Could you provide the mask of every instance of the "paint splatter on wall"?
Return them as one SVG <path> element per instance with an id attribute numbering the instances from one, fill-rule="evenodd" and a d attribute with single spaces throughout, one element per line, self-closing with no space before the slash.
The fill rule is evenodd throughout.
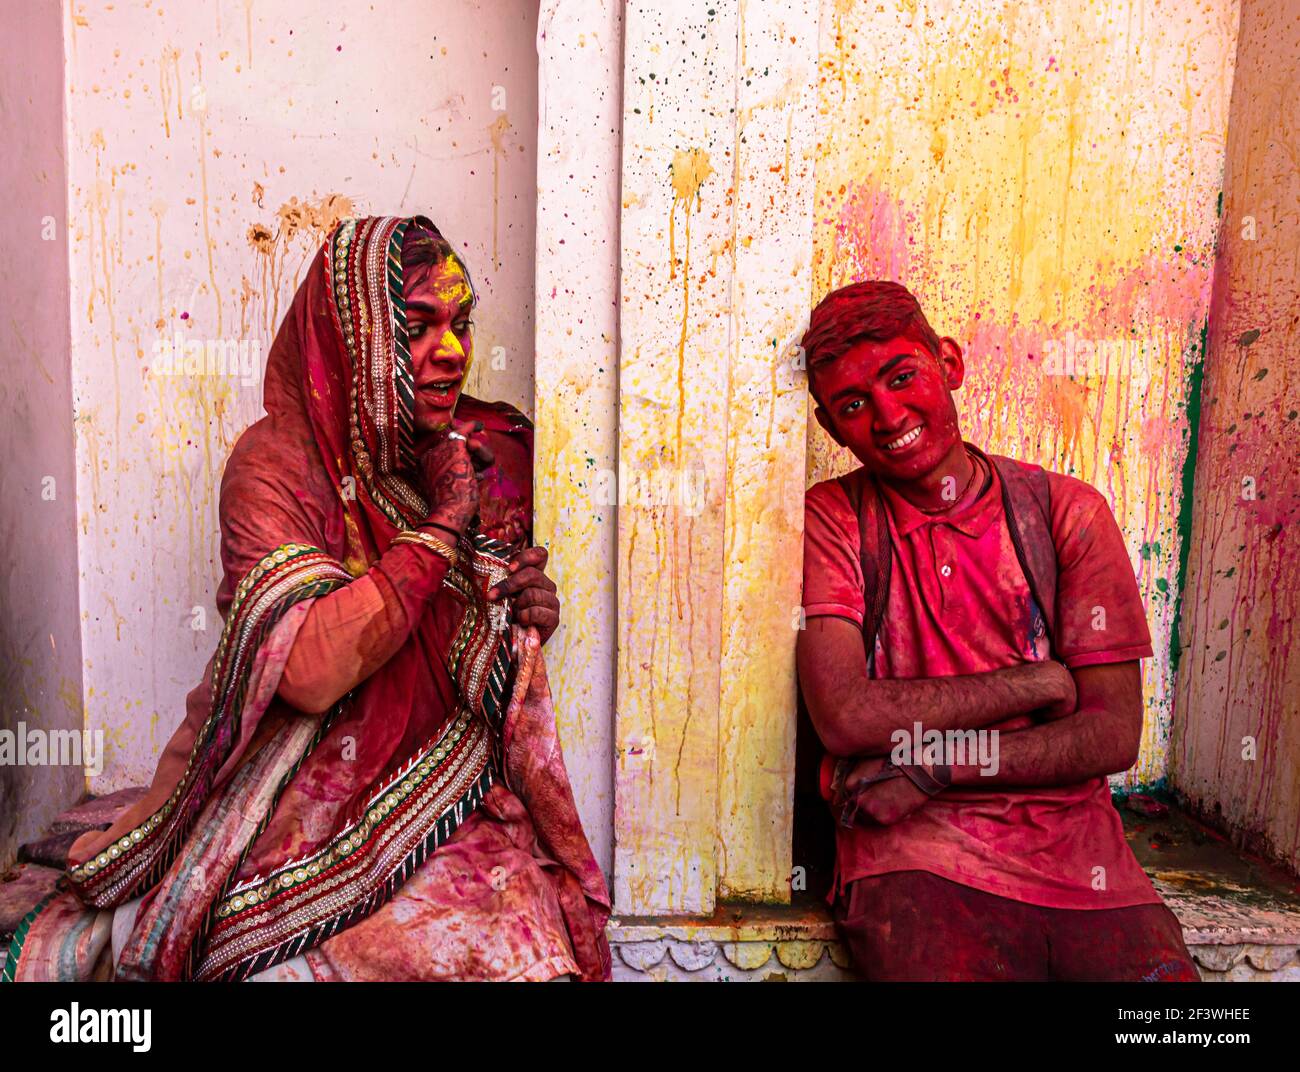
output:
<path id="1" fill-rule="evenodd" d="M 969 378 L 957 397 L 964 433 L 974 443 L 1088 480 L 1106 495 L 1126 536 L 1149 614 L 1156 657 L 1146 662 L 1147 719 L 1141 760 L 1129 779 L 1146 783 L 1165 774 L 1172 693 L 1170 646 L 1178 574 L 1179 516 L 1189 431 L 1187 401 L 1208 312 L 1237 9 L 1232 0 L 1152 6 L 1140 3 L 1027 5 L 1005 0 L 961 4 L 862 5 L 830 0 L 822 5 L 819 132 L 813 298 L 859 278 L 894 278 L 915 291 L 938 333 L 955 337 L 965 348 Z M 809 484 L 855 466 L 811 421 Z"/>
<path id="2" fill-rule="evenodd" d="M 476 314 L 477 356 L 468 391 L 532 410 L 533 252 L 535 222 L 536 4 L 461 1 L 435 10 L 416 0 L 400 0 L 383 9 L 347 0 L 328 9 L 300 0 L 264 5 L 248 0 L 194 11 L 180 5 L 68 4 L 65 27 L 73 377 L 78 466 L 78 523 L 86 720 L 107 736 L 105 774 L 92 785 L 97 793 L 146 781 L 213 649 L 221 626 L 213 602 L 217 579 L 219 481 L 225 459 L 241 431 L 261 414 L 261 367 L 284 312 L 326 229 L 346 213 L 425 213 L 464 252 L 483 300 Z"/>
<path id="3" fill-rule="evenodd" d="M 1300 134 L 1294 88 L 1300 73 L 1300 26 L 1292 4 L 1273 0 L 1244 7 L 1228 134 L 1221 247 L 1201 386 L 1193 508 L 1184 510 L 1187 532 L 1174 743 L 1171 756 L 1172 781 L 1210 820 L 1231 830 L 1242 844 L 1300 870 L 1300 665 L 1296 651 L 1300 566 L 1296 537 L 1300 508 L 1300 453 L 1296 446 L 1300 420 L 1300 317 L 1296 297 L 1296 251 L 1300 246 Z"/>
<path id="4" fill-rule="evenodd" d="M 0 248 L 0 290 L 5 300 L 5 315 L 0 321 L 0 414 L 0 538 L 5 549 L 0 582 L 0 730 L 17 736 L 20 727 L 73 735 L 83 728 L 77 578 L 68 564 L 75 561 L 75 461 L 72 436 L 66 228 L 63 217 L 66 177 L 62 139 L 51 134 L 60 129 L 63 101 L 63 34 L 61 6 L 26 1 L 5 7 L 5 37 L 19 43 L 0 68 L 0 142 L 5 148 L 0 157 L 0 228 L 7 238 Z M 19 845 L 42 834 L 51 819 L 84 793 L 85 778 L 81 764 L 31 765 L 0 761 L 0 871 L 13 862 Z"/>
<path id="5" fill-rule="evenodd" d="M 544 0 L 539 13 L 539 128 L 537 193 L 538 245 L 536 330 L 535 540 L 549 548 L 547 570 L 564 600 L 560 627 L 548 643 L 546 657 L 559 734 L 582 823 L 594 855 L 607 875 L 613 871 L 613 754 L 617 509 L 600 491 L 604 476 L 617 470 L 617 366 L 621 92 L 622 8 L 596 0 Z"/>
<path id="6" fill-rule="evenodd" d="M 619 913 L 711 913 L 720 899 L 778 902 L 790 898 L 795 625 L 799 603 L 806 388 L 784 351 L 807 313 L 812 249 L 812 150 L 817 4 L 754 5 L 728 0 L 702 5 L 682 1 L 625 5 L 620 243 L 618 614 L 613 893 Z"/>

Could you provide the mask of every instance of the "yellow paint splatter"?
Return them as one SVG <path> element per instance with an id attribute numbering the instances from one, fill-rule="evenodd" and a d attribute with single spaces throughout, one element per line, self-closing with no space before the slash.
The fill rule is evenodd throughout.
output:
<path id="1" fill-rule="evenodd" d="M 165 45 L 162 50 L 159 62 L 159 98 L 161 106 L 166 137 L 170 137 L 170 118 L 171 106 L 174 100 L 177 120 L 183 119 L 182 112 L 179 65 L 180 51 L 169 45 Z"/>
<path id="2" fill-rule="evenodd" d="M 685 205 L 687 222 L 687 258 L 689 258 L 689 217 L 693 200 L 699 208 L 702 184 L 714 172 L 706 151 L 696 148 L 676 151 L 670 168 L 674 197 L 670 218 L 670 278 L 676 278 L 675 223 L 675 213 L 678 203 Z"/>
<path id="3" fill-rule="evenodd" d="M 152 202 L 149 207 L 151 213 L 155 219 L 155 254 L 158 308 L 157 326 L 161 331 L 165 318 L 163 261 L 161 228 L 162 224 L 162 219 L 168 204 L 161 198 Z"/>
<path id="4" fill-rule="evenodd" d="M 243 0 L 243 4 L 245 19 L 246 38 L 247 48 L 247 59 L 248 65 L 251 69 L 253 63 L 252 38 L 252 10 L 254 0 Z"/>
<path id="5" fill-rule="evenodd" d="M 701 187 L 714 172 L 706 151 L 696 148 L 676 151 L 671 166 L 671 179 L 674 196 L 670 212 L 670 279 L 676 278 L 675 217 L 678 204 L 683 204 L 685 216 L 685 253 L 683 259 L 683 305 L 678 350 L 678 403 L 676 417 L 676 445 L 680 454 L 683 416 L 685 411 L 684 354 L 688 329 L 690 288 L 689 266 L 692 202 L 697 212 L 702 205 Z"/>
<path id="6" fill-rule="evenodd" d="M 258 272 L 264 331 L 270 337 L 278 327 L 278 311 L 285 278 L 285 263 L 296 238 L 300 238 L 302 260 L 298 267 L 300 272 L 309 257 L 314 255 L 326 237 L 342 220 L 355 215 L 356 210 L 351 199 L 339 193 L 331 193 L 314 202 L 292 197 L 277 208 L 274 225 L 255 221 L 245 233 L 250 246 L 259 255 L 260 267 Z M 250 302 L 251 283 L 244 279 L 241 296 L 241 321 Z M 253 200 L 260 205 L 265 192 L 260 183 L 254 183 Z M 290 282 L 292 290 L 297 288 L 298 272 Z"/>
<path id="7" fill-rule="evenodd" d="M 506 152 L 504 142 L 505 137 L 510 128 L 508 116 L 504 112 L 487 128 L 491 140 L 493 156 L 493 222 L 492 255 L 494 270 L 500 270 L 501 264 L 499 257 L 499 190 L 500 168 Z"/>

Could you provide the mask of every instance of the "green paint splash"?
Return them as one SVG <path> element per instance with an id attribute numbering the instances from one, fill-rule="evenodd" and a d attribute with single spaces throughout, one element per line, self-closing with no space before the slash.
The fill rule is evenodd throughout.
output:
<path id="1" fill-rule="evenodd" d="M 1179 545 L 1178 556 L 1176 607 L 1170 640 L 1170 673 L 1177 672 L 1182 650 L 1180 637 L 1187 567 L 1190 554 L 1193 513 L 1194 480 L 1199 448 L 1199 429 L 1202 415 L 1204 368 L 1207 349 L 1208 319 L 1202 322 L 1198 347 L 1193 350 L 1193 359 L 1188 378 L 1185 406 L 1188 443 L 1181 475 L 1181 494 L 1177 523 Z"/>

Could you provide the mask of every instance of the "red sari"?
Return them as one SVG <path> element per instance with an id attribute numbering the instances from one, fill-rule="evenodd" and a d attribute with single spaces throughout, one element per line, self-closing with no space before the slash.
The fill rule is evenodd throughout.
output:
<path id="1" fill-rule="evenodd" d="M 276 695 L 281 674 L 311 603 L 381 565 L 393 537 L 428 515 L 413 474 L 412 374 L 402 288 L 401 245 L 410 219 L 371 218 L 340 223 L 310 267 L 269 354 L 264 393 L 266 416 L 244 432 L 225 470 L 221 498 L 223 580 L 216 600 L 226 622 L 221 641 L 143 800 L 108 831 L 88 834 L 72 847 L 66 890 L 37 908 L 16 933 L 4 974 L 21 979 L 114 976 L 133 979 L 243 980 L 283 965 L 307 966 L 319 978 L 609 978 L 608 893 L 578 820 L 560 749 L 536 631 L 511 625 L 485 592 L 504 575 L 509 552 L 530 529 L 531 428 L 517 411 L 464 398 L 457 416 L 482 420 L 500 456 L 526 459 L 524 467 L 503 465 L 483 489 L 478 530 L 462 540 L 460 558 L 398 652 L 324 715 L 304 715 Z M 139 900 L 138 910 L 110 924 L 102 911 Z"/>

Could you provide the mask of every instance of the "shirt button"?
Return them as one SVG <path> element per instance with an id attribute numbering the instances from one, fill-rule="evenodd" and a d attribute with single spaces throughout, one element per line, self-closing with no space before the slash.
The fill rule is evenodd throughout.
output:
<path id="1" fill-rule="evenodd" d="M 946 564 L 941 567 L 940 573 L 946 578 L 952 575 L 952 569 L 951 565 Z"/>

